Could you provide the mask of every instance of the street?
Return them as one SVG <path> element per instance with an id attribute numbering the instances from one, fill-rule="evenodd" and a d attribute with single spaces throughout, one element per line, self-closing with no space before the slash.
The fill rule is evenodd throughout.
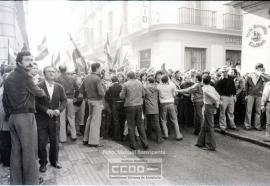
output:
<path id="1" fill-rule="evenodd" d="M 92 148 L 83 146 L 80 140 L 62 145 L 60 149 L 59 160 L 64 168 L 59 170 L 55 169 L 48 165 L 48 172 L 39 175 L 44 177 L 46 186 L 54 184 L 63 185 L 71 184 L 76 185 L 82 184 L 115 185 L 123 184 L 128 185 L 150 185 L 172 185 L 176 184 L 185 185 L 265 185 L 270 182 L 270 174 L 269 149 L 235 139 L 230 137 L 215 133 L 217 141 L 217 152 L 201 150 L 195 146 L 196 138 L 191 132 L 184 130 L 184 140 L 180 141 L 175 141 L 170 139 L 159 145 L 150 140 L 150 147 L 149 152 L 159 152 L 155 155 L 147 155 L 143 152 L 139 153 L 135 156 L 131 151 L 122 145 L 110 140 L 101 140 L 105 146 L 101 148 Z M 120 180 L 108 178 L 108 160 L 114 158 L 131 158 L 136 159 L 139 158 L 162 158 L 163 163 L 162 180 Z M 0 166 L 0 184 L 9 184 L 8 179 L 9 169 Z"/>

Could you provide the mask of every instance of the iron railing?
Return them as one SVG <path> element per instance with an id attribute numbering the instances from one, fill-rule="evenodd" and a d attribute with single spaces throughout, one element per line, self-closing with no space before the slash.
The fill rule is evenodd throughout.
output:
<path id="1" fill-rule="evenodd" d="M 212 27 L 216 27 L 216 12 L 214 11 L 197 9 L 184 7 L 180 7 L 182 8 L 179 8 L 179 23 L 182 24 L 198 25 L 203 26 Z"/>
<path id="2" fill-rule="evenodd" d="M 224 29 L 228 29 L 241 30 L 242 28 L 242 22 L 243 16 L 241 15 L 239 15 L 227 13 L 225 14 L 223 14 L 223 27 Z"/>

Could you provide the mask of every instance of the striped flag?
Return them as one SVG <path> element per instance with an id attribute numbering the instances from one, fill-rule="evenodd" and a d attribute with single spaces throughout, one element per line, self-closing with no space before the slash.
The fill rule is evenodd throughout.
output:
<path id="1" fill-rule="evenodd" d="M 55 68 L 60 61 L 60 52 L 58 52 L 58 54 L 56 58 L 53 62 L 53 65 Z"/>
<path id="2" fill-rule="evenodd" d="M 104 53 L 106 54 L 109 65 L 110 64 L 112 63 L 112 58 L 110 52 L 110 46 L 109 39 L 109 35 L 107 32 L 107 38 L 106 42 L 104 46 Z"/>
<path id="3" fill-rule="evenodd" d="M 47 40 L 45 35 L 43 39 L 43 40 L 40 45 L 37 46 L 38 51 L 39 53 L 35 58 L 36 61 L 39 61 L 44 59 L 49 55 L 49 51 L 47 45 Z"/>

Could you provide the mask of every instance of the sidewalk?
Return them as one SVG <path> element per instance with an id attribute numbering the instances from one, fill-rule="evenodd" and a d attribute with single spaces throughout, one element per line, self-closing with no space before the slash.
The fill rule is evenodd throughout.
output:
<path id="1" fill-rule="evenodd" d="M 52 167 L 48 164 L 46 173 L 39 173 L 44 179 L 44 185 L 173 185 L 169 181 L 164 178 L 155 180 L 135 180 L 127 179 L 123 180 L 117 179 L 110 179 L 108 176 L 108 160 L 114 158 L 125 158 L 140 159 L 138 156 L 122 145 L 110 140 L 101 140 L 101 144 L 105 146 L 100 148 L 95 148 L 82 145 L 82 139 L 79 139 L 75 142 L 68 142 L 62 145 L 61 145 L 59 153 L 59 160 L 62 166 L 62 169 L 56 169 Z M 9 185 L 9 168 L 4 167 L 0 164 L 0 185 Z"/>
<path id="2" fill-rule="evenodd" d="M 243 129 L 243 127 L 239 127 L 240 130 L 239 131 L 229 130 L 231 129 L 226 130 L 226 134 L 223 135 L 226 135 L 231 136 L 231 137 L 242 140 L 259 145 L 260 146 L 267 147 L 265 148 L 270 148 L 270 142 L 264 142 L 263 140 L 265 136 L 265 129 L 262 131 L 258 131 L 254 129 L 248 131 Z M 221 133 L 221 132 L 220 128 L 215 128 L 215 131 L 219 133 Z"/>

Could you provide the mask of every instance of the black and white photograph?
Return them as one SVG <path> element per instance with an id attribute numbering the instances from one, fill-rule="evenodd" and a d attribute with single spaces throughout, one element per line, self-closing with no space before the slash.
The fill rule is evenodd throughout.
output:
<path id="1" fill-rule="evenodd" d="M 0 0 L 0 185 L 232 185 L 268 186 L 270 182 L 270 12 L 270 1 L 153 1 L 133 0 L 118 1 L 66 0 L 42 0 L 8 1 Z"/>

